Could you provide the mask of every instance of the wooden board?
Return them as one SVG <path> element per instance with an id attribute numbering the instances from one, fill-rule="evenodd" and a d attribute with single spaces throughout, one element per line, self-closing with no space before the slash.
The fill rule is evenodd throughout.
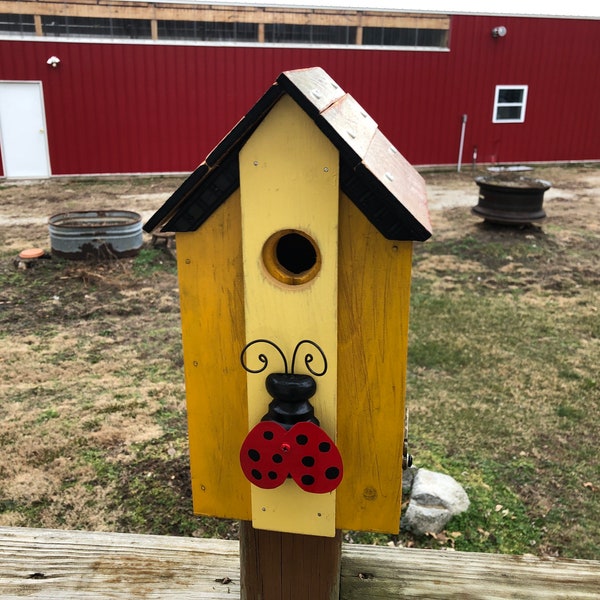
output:
<path id="1" fill-rule="evenodd" d="M 338 445 L 346 464 L 344 479 L 338 489 L 337 526 L 341 529 L 398 532 L 400 518 L 405 389 L 412 246 L 412 242 L 393 242 L 384 238 L 345 195 L 340 200 L 340 243 L 338 373 Z"/>
<path id="2" fill-rule="evenodd" d="M 194 599 L 239 600 L 240 593 L 238 541 L 220 540 L 0 527 L 0 595 L 3 600 L 20 600 L 24 597 L 34 600 L 188 600 Z M 340 600 L 386 599 L 443 600 L 450 598 L 486 600 L 597 600 L 599 592 L 600 561 L 593 561 L 380 547 L 343 544 Z"/>
<path id="3" fill-rule="evenodd" d="M 221 205 L 197 231 L 176 234 L 182 330 L 194 513 L 231 518 L 250 519 L 250 486 L 239 466 L 239 450 L 247 432 L 246 378 L 239 359 L 239 353 L 245 342 L 241 245 L 240 200 L 238 191 L 225 204 Z"/>
<path id="4" fill-rule="evenodd" d="M 270 112 L 240 152 L 240 175 L 246 342 L 266 338 L 279 346 L 290 361 L 296 344 L 302 340 L 312 340 L 322 348 L 327 358 L 327 372 L 317 379 L 317 393 L 311 401 L 323 429 L 334 439 L 336 435 L 337 359 L 337 334 L 338 152 L 312 121 L 289 96 L 284 95 Z M 314 495 L 301 489 L 289 478 L 278 488 L 266 490 L 252 485 L 252 523 L 257 528 L 313 535 L 335 536 L 335 492 Z M 307 235 L 316 243 L 320 256 L 320 268 L 314 279 L 301 285 L 290 285 L 280 282 L 270 275 L 263 260 L 263 246 L 272 235 L 285 230 L 295 230 Z M 281 361 L 275 354 L 264 372 L 247 376 L 249 430 L 265 415 L 271 399 L 265 389 L 265 375 L 284 371 Z M 308 374 L 301 359 L 296 366 L 296 374 Z M 320 363 L 317 354 L 315 365 Z"/>
<path id="5" fill-rule="evenodd" d="M 343 547 L 342 561 L 341 598 L 347 600 L 410 598 L 424 600 L 447 600 L 451 598 L 475 600 L 596 600 L 600 595 L 600 561 L 561 560 L 546 558 L 446 551 L 354 546 Z"/>
<path id="6" fill-rule="evenodd" d="M 0 597 L 4 600 L 19 600 L 24 597 L 37 600 L 92 600 L 141 599 L 148 600 L 195 599 L 231 600 L 240 596 L 238 543 L 218 540 L 197 540 L 189 538 L 11 528 L 0 528 Z"/>
<path id="7" fill-rule="evenodd" d="M 322 118 L 320 122 L 330 138 L 340 137 L 343 141 L 335 145 L 344 148 L 344 159 L 354 168 L 367 153 L 373 138 L 377 131 L 377 124 L 352 96 L 348 94 L 330 106 L 321 113 Z"/>
<path id="8" fill-rule="evenodd" d="M 215 4 L 211 5 L 200 5 L 196 3 L 154 3 L 119 0 L 105 0 L 101 3 L 93 3 L 88 0 L 71 0 L 67 3 L 49 1 L 21 0 L 2 0 L 2 12 L 16 14 L 35 14 L 39 15 L 54 14 L 95 18 L 127 18 L 219 22 L 295 24 L 306 25 L 344 26 L 399 27 L 425 29 L 449 29 L 451 19 L 445 15 L 407 13 L 403 12 L 364 11 L 332 9 L 277 7 L 231 6 Z"/>

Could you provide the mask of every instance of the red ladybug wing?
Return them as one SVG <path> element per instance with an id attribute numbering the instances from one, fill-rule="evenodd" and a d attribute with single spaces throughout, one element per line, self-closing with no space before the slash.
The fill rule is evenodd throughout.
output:
<path id="1" fill-rule="evenodd" d="M 286 430 L 276 422 L 270 421 L 259 422 L 249 433 L 242 444 L 240 452 L 240 464 L 246 478 L 255 485 L 264 489 L 272 489 L 282 485 L 289 473 L 288 455 L 289 446 L 286 442 Z"/>
<path id="2" fill-rule="evenodd" d="M 297 485 L 307 492 L 318 493 L 328 493 L 337 488 L 343 478 L 343 464 L 341 455 L 332 439 L 318 426 L 309 422 L 302 422 L 293 426 L 287 433 L 286 437 L 291 447 L 289 466 L 289 471 Z"/>

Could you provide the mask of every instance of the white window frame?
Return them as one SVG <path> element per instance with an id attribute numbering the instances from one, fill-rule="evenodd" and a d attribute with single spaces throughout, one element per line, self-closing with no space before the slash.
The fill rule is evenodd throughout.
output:
<path id="1" fill-rule="evenodd" d="M 497 85 L 495 89 L 495 93 L 493 113 L 493 117 L 492 121 L 495 123 L 523 123 L 525 118 L 528 90 L 528 85 Z M 521 90 L 523 94 L 521 102 L 499 102 L 500 93 L 504 90 Z M 521 110 L 519 119 L 509 119 L 499 118 L 498 115 L 499 109 L 505 107 L 520 107 Z"/>

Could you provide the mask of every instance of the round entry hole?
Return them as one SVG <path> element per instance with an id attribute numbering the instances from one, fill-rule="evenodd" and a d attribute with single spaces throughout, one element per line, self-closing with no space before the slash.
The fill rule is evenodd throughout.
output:
<path id="1" fill-rule="evenodd" d="M 299 285 L 310 281 L 318 274 L 321 264 L 321 258 L 319 250 L 314 240 L 303 232 L 295 230 L 283 230 L 272 235 L 264 244 L 262 254 L 264 264 L 268 272 L 279 281 L 291 285 Z"/>

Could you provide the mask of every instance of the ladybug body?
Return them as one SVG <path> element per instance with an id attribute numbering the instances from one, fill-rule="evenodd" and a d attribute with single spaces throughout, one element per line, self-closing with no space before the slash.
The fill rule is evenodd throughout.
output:
<path id="1" fill-rule="evenodd" d="M 300 488 L 307 492 L 318 493 L 327 493 L 337 488 L 343 476 L 343 466 L 341 456 L 333 441 L 323 430 L 313 423 L 306 421 L 295 424 L 288 430 L 274 421 L 262 421 L 253 428 L 244 441 L 240 453 L 240 462 L 245 475 L 251 483 L 264 489 L 272 489 L 282 485 L 289 474 Z"/>
<path id="2" fill-rule="evenodd" d="M 314 493 L 328 493 L 337 488 L 343 476 L 343 464 L 341 455 L 334 442 L 320 426 L 309 398 L 314 396 L 317 388 L 315 380 L 310 375 L 287 373 L 287 363 L 284 358 L 286 373 L 272 373 L 267 376 L 265 383 L 267 391 L 272 398 L 267 412 L 256 426 L 249 432 L 240 449 L 240 464 L 247 479 L 256 486 L 265 489 L 273 489 L 280 486 L 290 476 L 303 491 Z M 248 372 L 255 373 L 266 368 L 267 360 L 262 354 L 258 357 L 265 366 L 257 371 L 247 368 L 243 360 L 244 354 L 248 347 L 257 342 L 266 342 L 276 347 L 273 343 L 265 340 L 257 340 L 247 345 L 242 352 L 242 363 Z M 318 374 L 309 367 L 313 355 L 307 355 L 305 361 L 312 374 L 322 375 L 327 368 Z M 320 349 L 315 343 L 304 340 L 298 344 L 294 353 L 294 360 L 299 346 L 304 343 L 309 343 Z"/>

